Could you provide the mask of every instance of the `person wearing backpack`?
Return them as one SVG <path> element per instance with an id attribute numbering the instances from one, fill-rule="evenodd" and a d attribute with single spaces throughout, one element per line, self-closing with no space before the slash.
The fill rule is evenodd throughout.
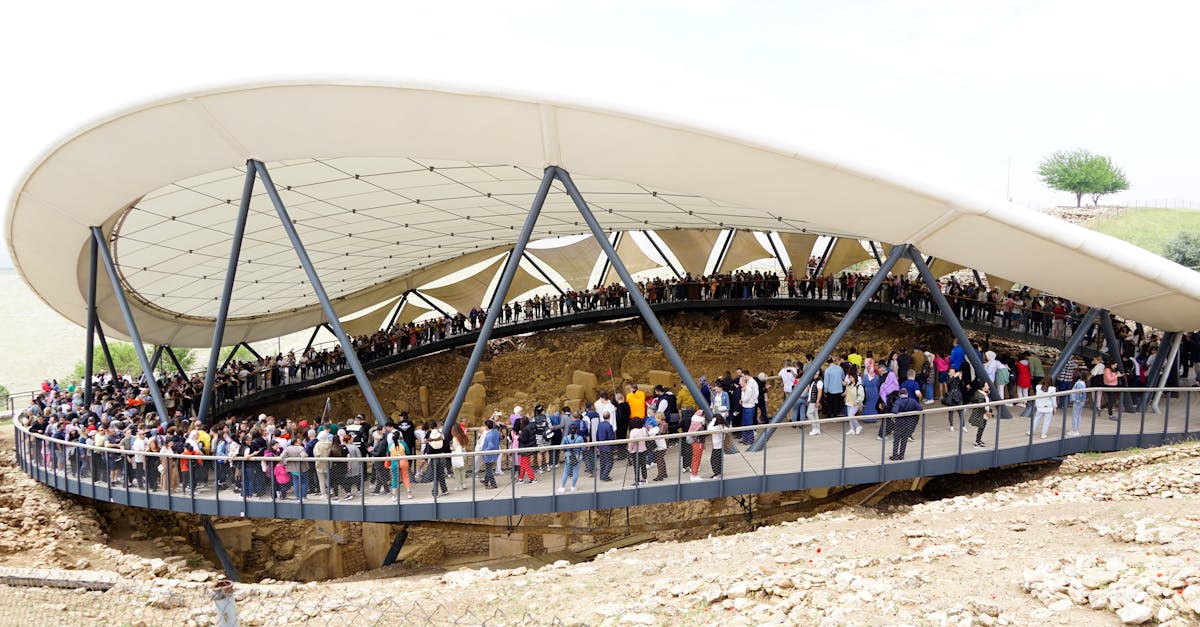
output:
<path id="1" fill-rule="evenodd" d="M 573 424 L 568 428 L 568 434 L 564 437 L 563 444 L 573 448 L 566 449 L 566 464 L 560 489 L 565 489 L 569 478 L 571 482 L 570 491 L 576 491 L 576 487 L 579 474 L 579 468 L 583 455 L 583 450 L 582 446 L 585 442 L 584 438 L 580 435 L 577 426 Z"/>
<path id="2" fill-rule="evenodd" d="M 536 445 L 539 449 L 550 445 L 552 437 L 551 424 L 549 418 L 546 414 L 543 406 L 539 404 L 534 409 L 533 425 Z M 533 465 L 536 470 L 543 472 L 549 472 L 550 458 L 549 451 L 538 451 L 533 461 Z"/>
<path id="3" fill-rule="evenodd" d="M 862 433 L 862 425 L 853 417 L 858 414 L 862 407 L 865 400 L 865 390 L 856 373 L 852 372 L 846 375 L 845 390 L 845 400 L 846 414 L 849 418 L 849 423 L 846 435 L 855 435 Z"/>

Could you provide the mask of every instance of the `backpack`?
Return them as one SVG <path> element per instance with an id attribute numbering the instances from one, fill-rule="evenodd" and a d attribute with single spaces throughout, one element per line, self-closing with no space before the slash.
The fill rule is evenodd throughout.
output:
<path id="1" fill-rule="evenodd" d="M 290 483 L 290 476 L 283 462 L 278 462 L 274 467 L 273 471 L 276 483 L 279 485 L 284 485 Z"/>
<path id="2" fill-rule="evenodd" d="M 886 398 L 880 400 L 876 408 L 878 413 L 889 413 L 899 397 L 899 390 L 897 389 L 889 393 Z"/>

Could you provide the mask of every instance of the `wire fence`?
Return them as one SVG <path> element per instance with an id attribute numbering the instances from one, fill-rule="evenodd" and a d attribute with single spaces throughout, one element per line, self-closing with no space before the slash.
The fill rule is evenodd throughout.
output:
<path id="1" fill-rule="evenodd" d="M 467 597 L 461 604 L 429 593 L 382 594 L 374 588 L 341 584 L 335 587 L 292 584 L 233 584 L 225 580 L 215 585 L 179 581 L 157 580 L 150 582 L 125 580 L 106 590 L 0 586 L 0 625 L 188 625 L 230 627 L 237 625 L 257 625 L 265 627 L 292 625 L 346 626 L 401 625 L 415 627 L 469 626 L 554 626 L 580 623 L 555 616 L 508 609 L 497 603 L 481 603 Z"/>

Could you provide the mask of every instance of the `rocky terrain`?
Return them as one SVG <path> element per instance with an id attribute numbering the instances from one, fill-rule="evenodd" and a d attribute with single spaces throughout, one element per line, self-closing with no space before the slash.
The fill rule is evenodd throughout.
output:
<path id="1" fill-rule="evenodd" d="M 1067 458 L 1059 467 L 1006 475 L 1031 477 L 1011 485 L 992 485 L 996 474 L 937 480 L 943 493 L 952 492 L 955 480 L 967 490 L 941 499 L 931 483 L 924 498 L 898 496 L 875 508 L 846 508 L 738 534 L 684 541 L 661 541 L 608 552 L 585 564 L 558 563 L 538 569 L 467 569 L 405 577 L 339 582 L 237 584 L 237 610 L 247 624 L 596 624 L 609 625 L 912 624 L 935 625 L 1124 624 L 1196 625 L 1200 617 L 1200 442 L 1158 449 Z M 0 586 L 0 623 L 213 624 L 216 610 L 208 592 L 211 567 L 189 568 L 187 561 L 146 559 L 103 546 L 95 514 L 34 487 L 19 504 L 8 487 L 25 488 L 12 468 L 2 468 L 1 555 L 7 564 L 113 569 L 123 573 L 119 585 L 106 593 Z M 163 538 L 158 545 L 178 548 L 183 538 Z"/>

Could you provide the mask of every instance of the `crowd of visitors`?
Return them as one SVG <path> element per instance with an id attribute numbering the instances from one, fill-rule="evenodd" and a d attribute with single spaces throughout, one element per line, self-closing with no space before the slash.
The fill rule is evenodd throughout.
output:
<path id="1" fill-rule="evenodd" d="M 866 274 L 850 273 L 796 277 L 792 271 L 782 276 L 774 272 L 740 271 L 729 274 L 695 277 L 689 274 L 677 279 L 655 279 L 641 282 L 638 287 L 651 304 L 693 300 L 769 298 L 848 300 L 856 298 L 871 278 Z M 975 282 L 962 282 L 950 275 L 941 286 L 958 318 L 1062 340 L 1073 331 L 1086 311 L 1069 300 L 1038 294 L 1027 287 L 1007 292 Z M 261 390 L 348 371 L 342 348 L 335 344 L 241 360 L 232 360 L 215 375 L 214 397 L 218 406 Z M 374 333 L 350 338 L 357 355 L 363 364 L 390 357 L 411 349 L 479 330 L 487 314 L 483 307 L 475 307 L 467 312 L 398 325 Z M 533 297 L 521 302 L 507 303 L 498 318 L 500 325 L 516 324 L 578 312 L 630 307 L 626 288 L 616 283 L 582 291 L 571 290 L 558 295 Z M 923 282 L 908 275 L 891 275 L 871 300 L 928 312 L 937 310 Z M 203 376 L 197 373 L 190 376 L 174 375 L 163 382 L 169 410 L 179 407 L 187 414 L 194 412 L 203 389 Z M 1145 336 L 1139 325 L 1125 331 L 1142 346 Z M 1084 346 L 1097 345 L 1100 335 L 1090 332 Z"/>
<path id="2" fill-rule="evenodd" d="M 387 494 L 396 501 L 413 497 L 413 484 L 429 484 L 433 497 L 468 488 L 467 474 L 484 490 L 499 489 L 497 477 L 509 472 L 514 482 L 534 484 L 552 467 L 561 467 L 558 489 L 575 490 L 581 474 L 608 483 L 622 462 L 634 485 L 668 479 L 667 450 L 678 448 L 679 466 L 692 482 L 722 477 L 726 456 L 755 441 L 752 429 L 726 434 L 727 429 L 769 422 L 768 392 L 778 385 L 784 399 L 795 395 L 793 425 L 816 437 L 830 418 L 850 418 L 834 423 L 850 437 L 862 434 L 865 423 L 877 423 L 876 438 L 892 440 L 891 460 L 903 460 L 926 406 L 938 402 L 945 406 L 950 430 L 972 431 L 974 447 L 987 447 L 983 436 L 994 413 L 988 409 L 953 410 L 958 406 L 985 402 L 992 387 L 1019 407 L 1028 406 L 1030 437 L 1048 438 L 1057 406 L 1070 406 L 1070 425 L 1065 436 L 1079 435 L 1082 411 L 1089 403 L 1110 416 L 1121 411 L 1121 388 L 1146 385 L 1145 375 L 1160 357 L 1160 337 L 1123 324 L 1119 333 L 1121 363 L 1094 358 L 1090 367 L 1074 356 L 1056 380 L 1036 353 L 1002 354 L 987 346 L 907 347 L 880 353 L 855 348 L 817 364 L 811 354 L 788 361 L 773 375 L 741 368 L 697 380 L 698 388 L 712 410 L 712 416 L 702 414 L 686 388 L 641 390 L 636 383 L 578 407 L 516 406 L 509 412 L 495 411 L 479 429 L 456 423 L 447 439 L 436 422 L 415 423 L 404 413 L 378 427 L 360 415 L 341 422 L 328 415 L 309 419 L 228 415 L 213 421 L 195 421 L 194 400 L 186 391 L 197 379 L 176 378 L 166 385 L 169 416 L 157 416 L 147 388 L 127 376 L 95 375 L 95 402 L 85 407 L 82 386 L 46 381 L 20 415 L 31 431 L 49 439 L 34 441 L 35 453 L 50 469 L 145 490 L 187 493 L 208 489 L 229 490 L 249 498 L 347 500 Z M 1194 366 L 1200 379 L 1196 333 L 1185 335 L 1181 352 L 1182 377 Z M 973 373 L 965 350 L 979 350 L 986 373 Z M 1056 398 L 1053 393 L 1087 387 L 1104 388 L 1093 396 L 1078 392 Z M 807 369 L 818 369 L 808 386 L 798 385 Z M 59 441 L 97 446 L 91 450 L 59 445 Z M 709 473 L 701 473 L 707 449 Z M 551 451 L 535 450 L 548 445 L 564 447 Z M 445 458 L 409 458 L 451 453 Z M 154 453 L 174 453 L 179 457 L 161 458 Z"/>

